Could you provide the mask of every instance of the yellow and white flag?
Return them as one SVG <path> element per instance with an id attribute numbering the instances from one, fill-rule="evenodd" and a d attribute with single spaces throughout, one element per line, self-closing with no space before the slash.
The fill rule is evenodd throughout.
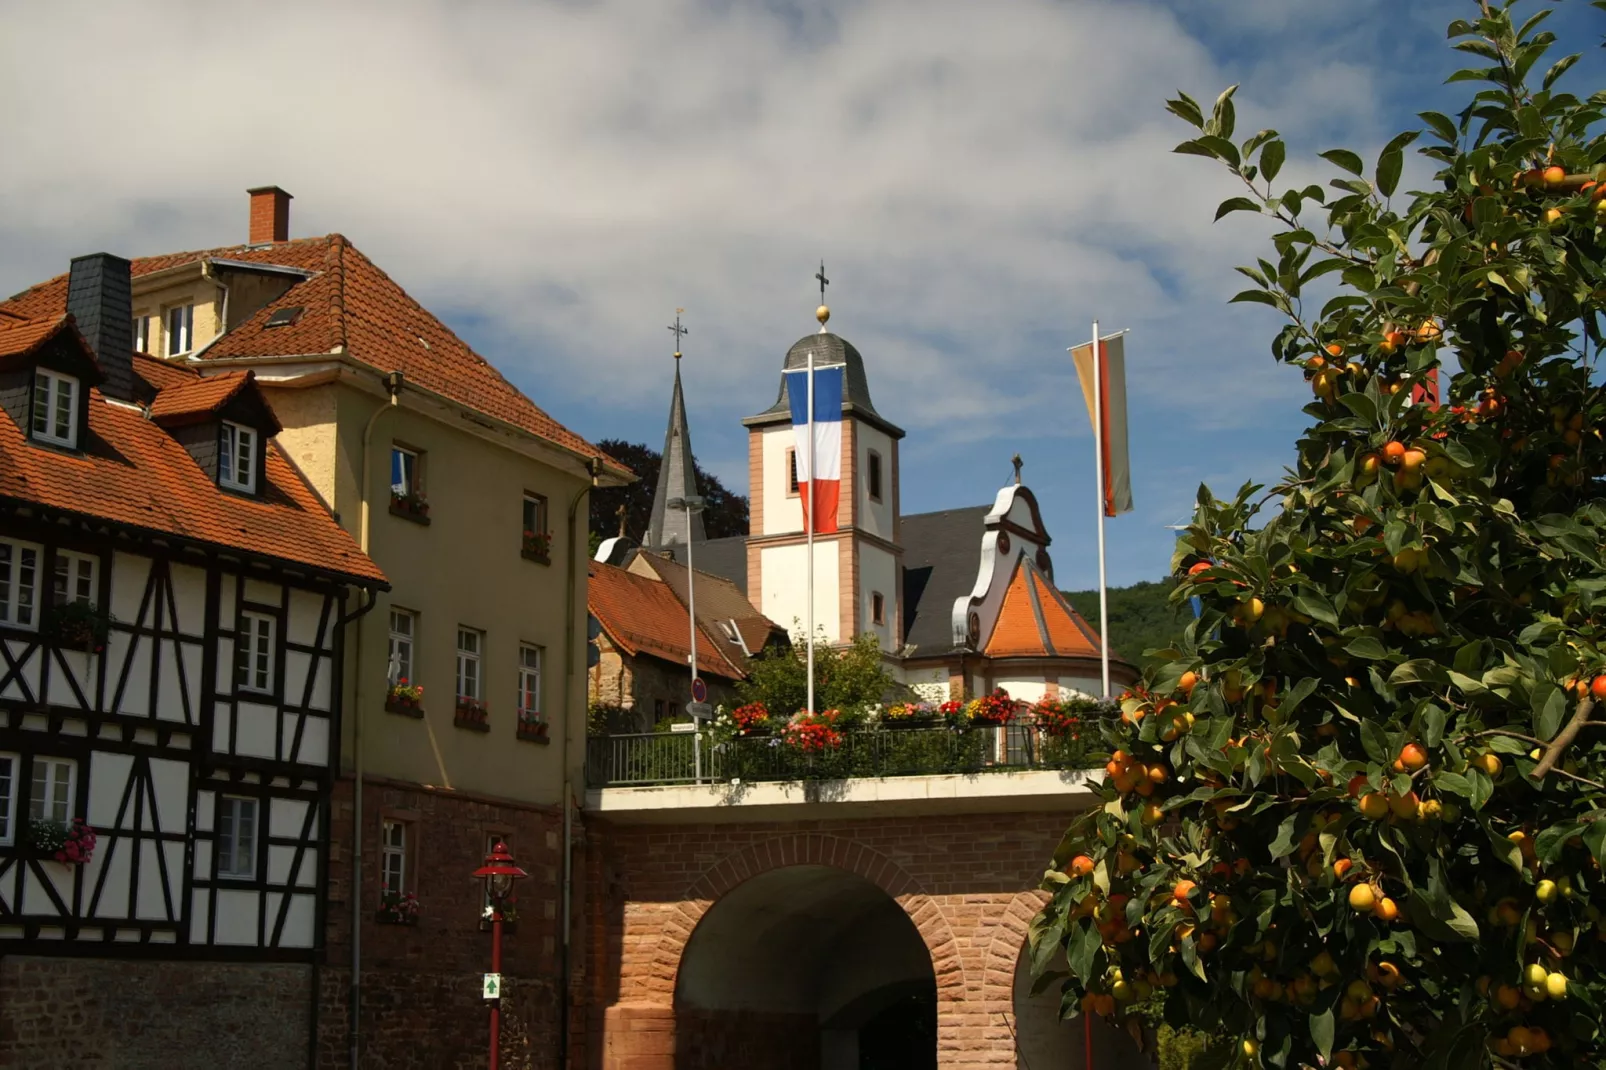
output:
<path id="1" fill-rule="evenodd" d="M 1097 372 L 1096 376 L 1092 342 L 1071 348 L 1071 352 L 1094 428 L 1101 428 L 1103 441 L 1099 444 L 1103 475 L 1105 515 L 1111 517 L 1133 509 L 1130 476 L 1123 343 L 1123 334 L 1101 338 Z"/>

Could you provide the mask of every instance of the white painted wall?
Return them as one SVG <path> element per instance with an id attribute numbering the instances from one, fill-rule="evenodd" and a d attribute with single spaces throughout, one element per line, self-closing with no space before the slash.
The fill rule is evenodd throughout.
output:
<path id="1" fill-rule="evenodd" d="M 855 449 L 855 472 L 858 513 L 857 526 L 889 541 L 894 541 L 894 520 L 896 504 L 892 493 L 896 484 L 893 477 L 893 453 L 891 437 L 880 430 L 858 421 L 854 421 Z M 872 450 L 881 457 L 881 481 L 882 501 L 871 501 L 869 481 L 869 455 Z"/>
<path id="2" fill-rule="evenodd" d="M 1013 699 L 1030 703 L 1034 703 L 1043 697 L 1046 692 L 1046 684 L 1043 678 L 1012 677 L 995 680 L 995 686 L 1004 688 Z"/>
<path id="3" fill-rule="evenodd" d="M 807 573 L 808 557 L 806 544 L 790 544 L 761 548 L 761 612 L 792 634 L 803 630 L 807 611 Z M 822 632 L 828 642 L 842 641 L 839 604 L 840 578 L 840 555 L 848 544 L 844 540 L 816 542 L 814 549 L 814 614 L 817 635 Z"/>
<path id="4" fill-rule="evenodd" d="M 761 434 L 762 459 L 763 530 L 760 534 L 800 533 L 805 528 L 800 497 L 789 493 L 789 469 L 786 452 L 795 446 L 795 435 L 789 423 L 765 429 Z"/>
<path id="5" fill-rule="evenodd" d="M 894 651 L 898 646 L 895 630 L 898 608 L 900 585 L 895 556 L 879 547 L 860 542 L 859 547 L 859 564 L 858 619 L 860 631 L 876 634 L 883 651 Z M 880 625 L 873 624 L 873 592 L 882 593 L 885 602 L 884 623 Z"/>

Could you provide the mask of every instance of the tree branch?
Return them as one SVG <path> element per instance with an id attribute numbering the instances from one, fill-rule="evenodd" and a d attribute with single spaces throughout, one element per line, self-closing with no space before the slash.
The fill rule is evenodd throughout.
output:
<path id="1" fill-rule="evenodd" d="M 1534 779 L 1542 779 L 1555 767 L 1566 747 L 1570 745 L 1585 725 L 1589 722 L 1594 706 L 1594 699 L 1587 695 L 1580 700 L 1574 716 L 1547 746 L 1546 751 L 1530 775 Z"/>
<path id="2" fill-rule="evenodd" d="M 1561 768 L 1556 768 L 1551 771 L 1556 774 L 1587 785 L 1602 791 L 1606 791 L 1606 784 L 1587 778 L 1578 775 Z"/>

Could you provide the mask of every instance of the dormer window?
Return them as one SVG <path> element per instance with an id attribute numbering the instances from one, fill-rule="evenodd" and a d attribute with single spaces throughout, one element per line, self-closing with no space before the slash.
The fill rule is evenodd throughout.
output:
<path id="1" fill-rule="evenodd" d="M 226 421 L 221 424 L 218 476 L 220 486 L 247 493 L 254 493 L 257 455 L 257 432 L 249 427 Z"/>
<path id="2" fill-rule="evenodd" d="M 193 303 L 169 308 L 166 315 L 167 356 L 175 356 L 187 353 L 193 348 Z"/>
<path id="3" fill-rule="evenodd" d="M 71 448 L 76 447 L 79 379 L 40 367 L 35 370 L 31 426 L 32 437 L 40 441 Z"/>

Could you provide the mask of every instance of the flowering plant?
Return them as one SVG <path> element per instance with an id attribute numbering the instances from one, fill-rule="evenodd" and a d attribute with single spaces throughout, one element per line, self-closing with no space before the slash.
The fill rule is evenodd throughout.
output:
<path id="1" fill-rule="evenodd" d="M 1049 736 L 1057 738 L 1067 736 L 1073 739 L 1080 739 L 1081 719 L 1078 715 L 1080 708 L 1067 700 L 1045 696 L 1032 706 L 1031 711 L 1036 722 Z"/>
<path id="2" fill-rule="evenodd" d="M 389 698 L 408 704 L 417 704 L 421 701 L 424 689 L 422 685 L 410 684 L 407 678 L 403 677 L 389 689 Z"/>
<path id="3" fill-rule="evenodd" d="M 427 517 L 429 512 L 429 506 L 426 498 L 423 493 L 416 490 L 398 491 L 393 489 L 391 496 L 391 505 L 394 510 L 415 516 Z"/>
<path id="4" fill-rule="evenodd" d="M 972 713 L 971 706 L 962 701 L 956 700 L 950 700 L 939 704 L 938 711 L 951 726 L 957 728 L 963 728 L 969 725 Z"/>
<path id="5" fill-rule="evenodd" d="M 989 724 L 1006 724 L 1014 719 L 1019 705 L 1003 687 L 997 687 L 991 694 L 971 700 L 967 707 L 967 711 L 973 721 Z"/>
<path id="6" fill-rule="evenodd" d="M 488 704 L 481 700 L 468 696 L 458 695 L 456 702 L 456 709 L 458 713 L 468 716 L 483 719 L 488 712 Z"/>
<path id="7" fill-rule="evenodd" d="M 549 553 L 551 542 L 551 534 L 547 532 L 537 532 L 526 528 L 522 533 L 522 550 L 525 555 L 545 558 Z"/>
<path id="8" fill-rule="evenodd" d="M 420 912 L 420 907 L 415 893 L 394 891 L 386 887 L 381 892 L 377 916 L 380 921 L 392 924 L 412 924 L 416 922 Z"/>
<path id="9" fill-rule="evenodd" d="M 110 617 L 92 603 L 80 599 L 49 606 L 44 613 L 43 632 L 48 640 L 58 646 L 98 654 L 103 652 L 109 631 Z"/>
<path id="10" fill-rule="evenodd" d="M 753 702 L 735 708 L 730 715 L 735 725 L 735 734 L 744 736 L 763 733 L 770 728 L 770 713 L 763 702 Z"/>
<path id="11" fill-rule="evenodd" d="M 919 702 L 911 703 L 896 703 L 888 706 L 882 711 L 881 720 L 889 724 L 906 724 L 915 723 L 931 719 L 937 713 L 930 704 Z"/>
<path id="12" fill-rule="evenodd" d="M 36 819 L 29 822 L 29 838 L 35 849 L 61 863 L 75 865 L 87 865 L 91 860 L 97 839 L 95 830 L 79 817 L 67 823 Z"/>
<path id="13" fill-rule="evenodd" d="M 831 709 L 818 714 L 801 711 L 790 720 L 784 734 L 785 743 L 804 753 L 811 754 L 837 749 L 843 742 L 843 734 L 836 726 L 841 711 Z"/>

